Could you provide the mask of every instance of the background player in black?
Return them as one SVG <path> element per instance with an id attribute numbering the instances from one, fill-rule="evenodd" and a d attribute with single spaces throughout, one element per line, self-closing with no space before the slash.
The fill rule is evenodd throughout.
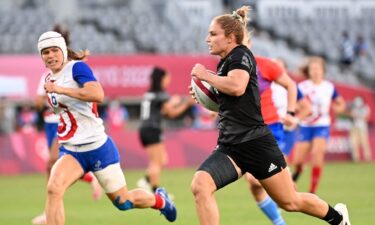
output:
<path id="1" fill-rule="evenodd" d="M 185 100 L 178 96 L 174 96 L 170 97 L 166 90 L 170 82 L 171 78 L 170 74 L 162 68 L 155 67 L 152 72 L 150 79 L 150 88 L 148 92 L 144 94 L 144 97 L 141 106 L 141 116 L 140 139 L 147 153 L 149 161 L 145 178 L 140 179 L 137 184 L 140 187 L 153 190 L 154 191 L 160 186 L 160 178 L 162 167 L 166 164 L 168 159 L 163 140 L 162 129 L 162 119 L 164 116 L 170 118 L 176 118 L 187 110 L 194 102 L 194 100 L 189 98 Z"/>
<path id="2" fill-rule="evenodd" d="M 340 203 L 334 209 L 314 194 L 296 192 L 294 185 L 289 173 L 285 168 L 286 164 L 281 152 L 278 147 L 274 138 L 268 128 L 264 123 L 261 116 L 259 92 L 257 85 L 256 70 L 256 64 L 253 56 L 249 49 L 242 45 L 246 31 L 247 14 L 250 8 L 244 6 L 231 14 L 227 14 L 214 18 L 210 25 L 207 40 L 210 54 L 220 56 L 221 60 L 218 66 L 218 76 L 209 74 L 204 66 L 197 63 L 192 70 L 192 76 L 207 82 L 217 89 L 219 102 L 219 136 L 217 148 L 202 164 L 194 175 L 192 183 L 192 191 L 195 198 L 196 208 L 201 225 L 219 225 L 219 210 L 214 195 L 215 191 L 240 178 L 247 171 L 258 179 L 267 192 L 278 204 L 282 208 L 288 211 L 299 211 L 323 219 L 334 225 L 350 225 L 346 206 Z"/>

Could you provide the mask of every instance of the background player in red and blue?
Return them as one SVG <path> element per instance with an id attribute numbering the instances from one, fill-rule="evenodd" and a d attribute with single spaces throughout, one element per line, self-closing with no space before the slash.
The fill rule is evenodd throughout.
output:
<path id="1" fill-rule="evenodd" d="M 310 102 L 312 107 L 311 114 L 300 122 L 299 132 L 297 136 L 298 141 L 294 152 L 293 163 L 295 166 L 295 170 L 293 176 L 293 180 L 297 180 L 302 172 L 303 166 L 308 153 L 312 153 L 311 165 L 312 164 L 310 187 L 309 191 L 312 193 L 316 192 L 324 163 L 324 158 L 328 140 L 329 140 L 331 119 L 330 112 L 331 107 L 336 114 L 344 112 L 345 108 L 345 102 L 342 96 L 340 96 L 333 83 L 325 80 L 325 60 L 319 57 L 311 57 L 308 62 L 307 71 L 308 79 L 297 85 Z"/>

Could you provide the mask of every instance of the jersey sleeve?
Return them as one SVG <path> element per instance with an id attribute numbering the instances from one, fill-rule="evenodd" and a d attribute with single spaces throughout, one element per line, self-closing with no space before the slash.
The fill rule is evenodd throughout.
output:
<path id="1" fill-rule="evenodd" d="M 242 52 L 238 52 L 231 57 L 231 61 L 228 67 L 228 72 L 232 70 L 239 69 L 241 69 L 247 71 L 251 71 L 253 65 L 249 56 L 246 54 Z"/>
<path id="2" fill-rule="evenodd" d="M 298 86 L 297 87 L 297 101 L 302 100 L 300 99 L 304 98 L 304 96 L 302 92 Z"/>
<path id="3" fill-rule="evenodd" d="M 166 92 L 162 92 L 159 97 L 159 100 L 161 104 L 163 104 L 167 102 L 170 98 L 170 95 Z"/>
<path id="4" fill-rule="evenodd" d="M 84 83 L 92 81 L 97 81 L 93 74 L 92 70 L 90 68 L 86 63 L 79 61 L 74 64 L 72 70 L 73 75 L 73 79 L 82 87 L 84 84 Z"/>
<path id="5" fill-rule="evenodd" d="M 262 74 L 263 78 L 264 78 L 270 81 L 275 81 L 281 76 L 283 72 L 281 67 L 276 63 L 270 59 L 266 58 L 259 58 L 257 57 L 256 59 L 257 65 Z"/>
<path id="6" fill-rule="evenodd" d="M 333 100 L 340 96 L 335 86 L 333 92 L 332 96 L 332 100 Z"/>

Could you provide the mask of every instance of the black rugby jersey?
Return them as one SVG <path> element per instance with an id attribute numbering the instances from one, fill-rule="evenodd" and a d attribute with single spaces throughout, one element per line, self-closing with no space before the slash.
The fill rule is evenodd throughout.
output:
<path id="1" fill-rule="evenodd" d="M 225 58 L 220 61 L 217 67 L 217 74 L 220 76 L 227 76 L 230 70 L 239 69 L 244 70 L 248 72 L 250 76 L 249 82 L 243 95 L 238 97 L 229 95 L 219 92 L 217 95 L 219 103 L 219 122 L 218 126 L 219 130 L 218 144 L 236 144 L 245 142 L 265 135 L 271 133 L 262 118 L 260 104 L 260 97 L 257 80 L 256 67 L 256 62 L 254 57 L 250 50 L 245 45 L 239 45 L 232 50 Z"/>
<path id="2" fill-rule="evenodd" d="M 144 94 L 143 100 L 141 104 L 141 127 L 161 128 L 162 117 L 161 110 L 162 106 L 170 97 L 168 93 L 164 92 L 148 92 Z"/>

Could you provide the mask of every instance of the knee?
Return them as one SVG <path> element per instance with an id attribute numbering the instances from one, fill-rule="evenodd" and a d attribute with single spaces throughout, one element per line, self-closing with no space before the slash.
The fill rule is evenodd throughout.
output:
<path id="1" fill-rule="evenodd" d="M 204 176 L 197 174 L 193 177 L 193 179 L 191 185 L 191 191 L 195 198 L 203 198 L 201 197 L 212 195 L 215 190 L 215 185 L 210 182 Z"/>
<path id="2" fill-rule="evenodd" d="M 58 198 L 58 197 L 62 197 L 64 193 L 64 189 L 62 183 L 59 182 L 55 180 L 51 179 L 50 180 L 47 185 L 47 193 L 49 197 Z"/>

